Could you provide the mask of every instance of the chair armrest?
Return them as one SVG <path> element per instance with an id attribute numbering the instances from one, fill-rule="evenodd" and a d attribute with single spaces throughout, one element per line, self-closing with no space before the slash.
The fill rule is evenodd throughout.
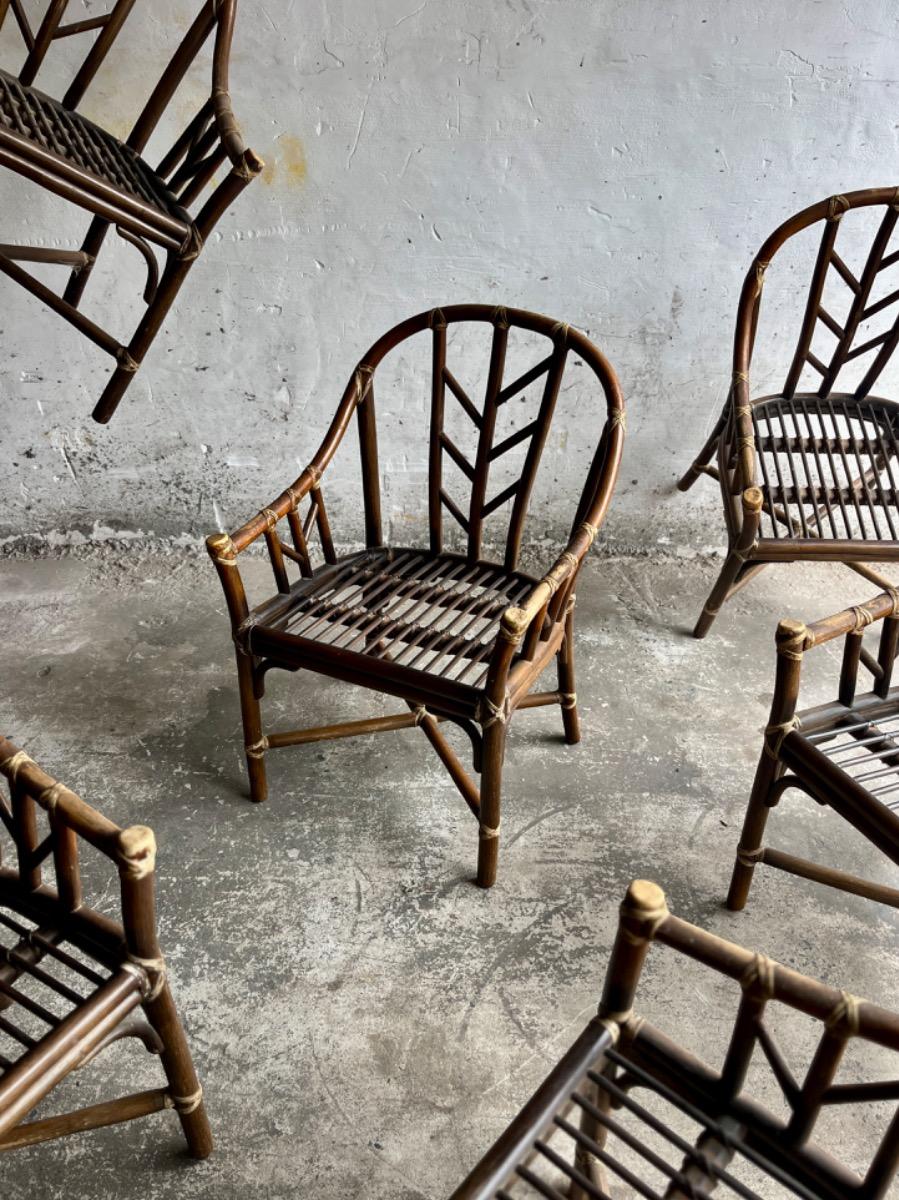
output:
<path id="1" fill-rule="evenodd" d="M 507 608 L 501 619 L 501 627 L 507 639 L 517 642 L 521 640 L 532 624 L 544 610 L 551 599 L 577 572 L 598 531 L 596 526 L 584 521 L 577 527 L 566 548 L 521 604 Z"/>
<path id="2" fill-rule="evenodd" d="M 866 627 L 885 618 L 899 616 L 899 592 L 883 592 L 863 604 L 851 607 L 833 615 L 803 626 L 802 650 L 809 649 L 850 633 L 863 631 Z M 787 622 L 782 622 L 780 628 L 786 627 Z"/>

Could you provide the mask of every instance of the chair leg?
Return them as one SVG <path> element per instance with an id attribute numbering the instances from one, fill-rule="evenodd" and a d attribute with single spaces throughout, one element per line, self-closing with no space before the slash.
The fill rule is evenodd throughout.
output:
<path id="1" fill-rule="evenodd" d="M 262 730 L 261 711 L 259 701 L 255 691 L 252 658 L 238 648 L 237 657 L 239 691 L 244 737 L 245 749 L 251 800 L 257 803 L 264 801 L 267 797 L 267 782 L 264 758 L 265 750 L 265 741 Z"/>
<path id="2" fill-rule="evenodd" d="M 564 640 L 557 655 L 557 670 L 565 740 L 568 745 L 578 744 L 580 738 L 580 727 L 577 703 L 574 662 L 573 627 L 573 612 L 569 611 L 566 620 Z"/>
<path id="3" fill-rule="evenodd" d="M 771 807 L 769 800 L 772 787 L 784 772 L 784 765 L 770 758 L 764 751 L 756 775 L 739 842 L 726 903 L 727 908 L 733 911 L 741 911 L 746 903 L 757 863 L 761 854 L 762 842 Z"/>
<path id="4" fill-rule="evenodd" d="M 716 448 L 720 436 L 724 428 L 726 419 L 723 411 L 711 434 L 691 465 L 678 482 L 676 487 L 682 491 L 687 491 L 695 482 L 702 472 L 702 468 L 709 462 Z"/>
<path id="5" fill-rule="evenodd" d="M 506 725 L 498 719 L 484 729 L 482 774 L 481 779 L 477 885 L 483 888 L 491 888 L 496 881 L 501 813 L 501 784 L 506 732 Z"/>
<path id="6" fill-rule="evenodd" d="M 198 1159 L 207 1158 L 213 1147 L 212 1136 L 199 1081 L 193 1063 L 184 1031 L 168 985 L 164 983 L 158 995 L 143 1004 L 148 1019 L 163 1043 L 161 1058 L 169 1086 L 169 1092 L 174 1108 L 178 1114 L 191 1156 Z"/>
<path id="7" fill-rule="evenodd" d="M 163 274 L 156 292 L 128 346 L 124 348 L 120 365 L 116 367 L 92 413 L 93 419 L 99 423 L 107 423 L 111 418 L 157 334 L 193 263 L 194 258 L 180 258 L 171 258 Z"/>
<path id="8" fill-rule="evenodd" d="M 703 608 L 694 628 L 693 636 L 698 639 L 704 638 L 708 632 L 722 606 L 728 598 L 732 587 L 738 575 L 743 564 L 741 560 L 734 551 L 730 551 L 723 565 L 717 580 Z"/>
<path id="9" fill-rule="evenodd" d="M 86 266 L 72 272 L 63 295 L 65 301 L 77 307 L 81 299 L 96 260 L 111 223 L 100 217 L 94 217 L 89 228 L 81 247 L 82 251 L 90 256 L 91 262 Z"/>

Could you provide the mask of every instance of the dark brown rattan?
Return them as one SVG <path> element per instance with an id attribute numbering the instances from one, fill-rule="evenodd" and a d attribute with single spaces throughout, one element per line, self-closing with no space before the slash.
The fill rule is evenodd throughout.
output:
<path id="1" fill-rule="evenodd" d="M 211 1153 L 212 1141 L 200 1086 L 170 990 L 156 932 L 154 892 L 155 841 L 151 830 L 142 826 L 120 829 L 39 768 L 25 753 L 0 737 L 0 771 L 9 782 L 10 804 L 0 799 L 0 838 L 13 846 L 14 862 L 0 864 L 0 1152 L 170 1109 L 177 1111 L 191 1155 L 200 1159 Z M 123 1037 L 137 1037 L 160 1058 L 168 1086 L 131 1094 L 56 1116 L 27 1121 L 28 1114 L 65 1077 Z M 120 877 L 122 924 L 116 922 L 84 903 L 78 848 L 87 843 L 113 862 Z M 49 867 L 54 882 L 43 879 Z"/>
<path id="2" fill-rule="evenodd" d="M 94 215 L 81 249 L 73 251 L 32 246 L 0 245 L 0 271 L 41 300 L 117 361 L 92 415 L 99 423 L 108 421 L 141 364 L 189 270 L 227 207 L 261 169 L 262 161 L 244 145 L 232 112 L 228 88 L 228 69 L 237 0 L 207 0 L 175 52 L 131 132 L 124 142 L 76 110 L 120 32 L 135 0 L 116 0 L 108 11 L 83 21 L 64 22 L 70 0 L 48 0 L 41 25 L 33 29 L 19 0 L 0 0 L 0 27 L 10 13 L 18 24 L 28 53 L 18 76 L 0 69 L 0 164 Z M 140 254 L 147 272 L 143 298 L 147 307 L 131 339 L 124 344 L 80 310 L 84 290 L 110 226 Z M 214 34 L 212 93 L 155 168 L 142 157 L 144 149 L 203 44 Z M 54 100 L 32 84 L 54 40 L 95 33 L 90 49 L 61 100 Z M 60 264 L 71 270 L 67 286 L 61 296 L 22 267 L 21 262 Z M 217 185 L 213 176 L 227 168 Z"/>
<path id="3" fill-rule="evenodd" d="M 693 633 L 703 638 L 725 601 L 769 562 L 839 561 L 883 587 L 889 582 L 864 563 L 899 559 L 899 410 L 893 401 L 870 395 L 899 342 L 898 290 L 872 300 L 883 274 L 899 262 L 899 250 L 888 250 L 899 214 L 899 192 L 893 187 L 852 192 L 823 201 L 790 218 L 766 240 L 747 273 L 739 303 L 733 353 L 733 379 L 725 407 L 710 437 L 677 486 L 685 491 L 704 473 L 720 482 L 729 541 L 727 558 Z M 752 398 L 749 376 L 765 275 L 775 255 L 790 238 L 820 222 L 822 231 L 797 348 L 780 394 Z M 861 273 L 856 277 L 835 248 L 841 220 L 848 211 L 871 207 L 884 210 Z M 824 306 L 825 289 L 837 280 L 851 298 L 841 325 Z M 859 359 L 868 366 L 852 391 L 836 391 L 846 367 Z M 809 373 L 821 381 L 811 390 L 797 390 Z M 826 359 L 812 349 L 822 338 L 829 339 Z M 873 337 L 867 321 L 885 324 Z"/>
<path id="4" fill-rule="evenodd" d="M 479 305 L 458 305 L 412 317 L 383 336 L 359 362 L 322 445 L 298 480 L 233 535 L 215 534 L 206 541 L 224 589 L 234 633 L 251 795 L 257 801 L 266 798 L 265 752 L 275 747 L 420 725 L 480 823 L 478 882 L 488 888 L 495 880 L 499 839 L 502 760 L 509 721 L 516 708 L 560 704 L 567 743 L 579 741 L 572 646 L 574 589 L 580 567 L 610 504 L 624 439 L 624 413 L 620 391 L 611 367 L 586 337 L 571 328 L 534 314 Z M 429 332 L 433 351 L 429 487 L 430 544 L 426 550 L 383 545 L 374 397 L 374 374 L 383 357 L 411 336 Z M 599 439 L 575 515 L 568 545 L 542 580 L 519 571 L 518 560 L 529 502 L 569 355 L 580 359 L 593 371 L 604 398 L 596 427 Z M 259 704 L 266 672 L 272 668 L 303 668 L 398 697 L 409 705 L 409 713 L 285 733 L 263 734 Z M 320 480 L 354 415 L 358 422 L 365 509 L 366 550 L 340 558 L 335 551 Z M 475 405 L 447 364 L 447 328 L 458 322 L 478 322 L 493 329 L 484 403 Z M 266 541 L 278 594 L 250 611 L 237 565 L 238 555 L 261 537 Z M 503 378 L 507 340 L 514 327 L 546 338 L 547 356 L 515 381 Z M 533 384 L 541 395 L 534 419 L 502 441 L 496 441 L 497 415 L 503 404 Z M 477 433 L 477 451 L 471 463 L 447 433 L 445 409 L 458 403 Z M 481 787 L 472 780 L 438 726 L 445 719 L 459 724 L 471 739 Z M 510 509 L 501 562 L 483 558 L 483 522 L 507 503 Z M 489 496 L 490 465 L 515 446 L 524 451 L 521 473 L 512 484 Z M 447 491 L 442 470 L 448 455 L 471 486 L 467 502 Z M 559 690 L 534 693 L 536 678 L 556 658 Z M 443 522 L 448 519 L 463 533 L 467 550 L 457 554 L 446 548 Z M 316 535 L 325 562 L 314 569 L 309 542 Z M 301 518 L 298 506 L 308 497 L 309 511 Z M 288 565 L 300 576 L 290 583 Z"/>
<path id="5" fill-rule="evenodd" d="M 808 626 L 796 621 L 783 621 L 777 630 L 777 674 L 770 718 L 741 836 L 727 903 L 735 911 L 744 908 L 756 866 L 761 862 L 823 884 L 899 907 L 899 889 L 864 879 L 833 866 L 822 865 L 762 844 L 770 812 L 789 790 L 799 791 L 840 816 L 894 863 L 899 864 L 899 688 L 890 687 L 899 634 L 896 592 L 890 592 Z M 837 699 L 830 703 L 797 712 L 802 660 L 806 651 L 840 637 L 845 638 Z M 883 621 L 877 658 L 862 647 L 863 633 L 868 625 Z M 873 677 L 872 691 L 858 693 L 858 668 L 865 667 Z"/>
<path id="6" fill-rule="evenodd" d="M 635 880 L 625 898 L 599 1011 L 498 1141 L 453 1194 L 451 1200 L 605 1200 L 624 1194 L 655 1200 L 703 1200 L 710 1195 L 755 1200 L 790 1194 L 809 1200 L 881 1200 L 899 1167 L 899 1114 L 894 1115 L 862 1176 L 839 1160 L 840 1146 L 825 1145 L 815 1128 L 823 1109 L 836 1105 L 899 1101 L 899 1082 L 841 1082 L 837 1076 L 849 1044 L 857 1038 L 894 1053 L 899 1052 L 899 1016 L 827 986 L 668 914 L 663 892 L 655 884 Z M 736 982 L 740 994 L 730 1042 L 720 1067 L 709 1066 L 632 1011 L 634 997 L 645 957 L 654 940 Z M 796 1079 L 771 1028 L 771 1018 L 781 1006 L 803 1013 L 823 1026 L 803 1080 Z M 746 1084 L 753 1055 L 766 1061 L 783 1098 L 787 1116 L 778 1116 L 753 1098 Z"/>

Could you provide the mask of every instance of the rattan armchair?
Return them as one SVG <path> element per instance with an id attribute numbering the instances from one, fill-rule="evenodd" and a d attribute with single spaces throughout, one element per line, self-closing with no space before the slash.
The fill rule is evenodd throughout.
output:
<path id="1" fill-rule="evenodd" d="M 815 863 L 763 844 L 769 814 L 788 791 L 799 791 L 845 820 L 893 863 L 899 865 L 899 689 L 890 686 L 899 639 L 899 600 L 894 591 L 809 625 L 786 619 L 777 630 L 777 673 L 772 707 L 737 853 L 727 902 L 730 909 L 741 910 L 746 902 L 756 866 L 761 863 L 899 908 L 899 889 L 860 878 L 834 866 Z M 841 637 L 845 639 L 836 700 L 804 710 L 797 711 L 803 658 L 807 651 Z M 863 646 L 864 628 L 882 621 L 877 658 Z M 872 676 L 872 690 L 859 693 L 859 667 L 864 667 Z"/>
<path id="2" fill-rule="evenodd" d="M 21 0 L 0 0 L 0 28 L 11 13 L 20 30 L 28 53 L 17 75 L 0 69 L 0 165 L 94 215 L 83 243 L 77 251 L 26 245 L 0 245 L 0 271 L 31 293 L 117 362 L 92 415 L 100 423 L 108 421 L 141 364 L 182 284 L 223 213 L 264 165 L 244 144 L 232 112 L 228 88 L 228 69 L 237 0 L 205 0 L 124 142 L 77 111 L 79 104 L 121 31 L 135 0 L 115 0 L 107 12 L 66 22 L 70 0 L 48 0 L 38 28 L 31 27 Z M 133 334 L 123 342 L 80 310 L 84 290 L 110 226 L 140 254 L 147 275 L 143 295 L 146 308 Z M 205 41 L 215 34 L 211 94 L 155 167 L 142 157 L 146 145 Z M 66 92 L 57 101 L 33 85 L 52 43 L 60 38 L 96 35 Z M 68 283 L 61 295 L 19 265 L 23 262 L 63 265 L 69 269 Z M 213 178 L 225 167 L 217 184 Z"/>
<path id="3" fill-rule="evenodd" d="M 625 897 L 599 1011 L 492 1148 L 450 1200 L 608 1200 L 612 1197 L 639 1196 L 652 1200 L 703 1200 L 711 1194 L 754 1200 L 793 1195 L 809 1200 L 879 1200 L 886 1195 L 899 1165 L 899 1114 L 894 1114 L 862 1175 L 839 1159 L 846 1148 L 815 1128 L 828 1105 L 866 1105 L 874 1128 L 883 1128 L 877 1102 L 899 1100 L 899 1083 L 840 1078 L 852 1042 L 867 1042 L 882 1049 L 885 1069 L 895 1075 L 899 1061 L 899 1016 L 842 991 L 838 991 L 670 915 L 660 887 L 636 880 Z M 720 1067 L 709 1065 L 632 1011 L 635 993 L 646 954 L 655 941 L 735 982 L 739 997 L 730 1040 Z M 779 1009 L 793 1009 L 821 1025 L 811 1062 L 800 1082 L 771 1027 Z M 774 1113 L 753 1097 L 752 1056 L 768 1065 L 786 1114 Z"/>
<path id="4" fill-rule="evenodd" d="M 495 880 L 500 828 L 500 791 L 503 757 L 510 720 L 517 709 L 549 704 L 561 706 L 566 742 L 580 739 L 573 659 L 574 590 L 581 564 L 603 521 L 613 493 L 624 437 L 624 410 L 616 377 L 606 360 L 582 333 L 547 318 L 513 309 L 461 304 L 417 315 L 390 330 L 366 353 L 353 373 L 325 439 L 299 478 L 234 534 L 213 534 L 206 542 L 224 588 L 235 644 L 251 797 L 258 802 L 266 797 L 265 753 L 272 748 L 420 725 L 479 822 L 478 883 L 488 888 Z M 432 356 L 428 480 L 429 546 L 418 549 L 386 545 L 383 538 L 374 391 L 375 370 L 389 352 L 421 332 L 430 338 Z M 584 420 L 594 452 L 565 548 L 542 579 L 520 571 L 518 561 L 529 502 L 566 368 L 571 359 L 581 361 L 599 405 Z M 401 698 L 410 712 L 291 732 L 263 733 L 259 704 L 266 672 L 271 668 L 318 673 Z M 358 422 L 366 536 L 363 552 L 337 555 L 323 496 L 322 477 L 353 418 Z M 448 331 L 468 321 L 493 330 L 483 404 L 474 403 L 448 364 Z M 237 557 L 264 537 L 278 593 L 250 610 Z M 503 379 L 510 330 L 527 331 L 545 345 L 545 356 L 516 380 Z M 527 411 L 528 421 L 497 441 L 501 406 L 533 385 L 539 398 Z M 473 781 L 439 728 L 440 721 L 456 722 L 470 736 L 481 787 Z M 517 447 L 524 460 L 513 482 L 488 498 L 489 477 L 497 460 Z M 503 550 L 497 559 L 483 557 L 484 522 L 507 503 L 511 513 L 501 521 Z M 472 434 L 474 451 L 470 460 L 446 429 L 451 404 Z M 558 666 L 559 690 L 533 692 L 534 683 L 554 658 Z M 443 476 L 451 459 L 468 492 L 465 499 Z M 444 517 L 463 540 L 464 552 L 448 550 Z M 316 531 L 325 562 L 314 568 L 309 546 Z M 288 579 L 288 563 L 298 571 L 296 580 Z M 297 510 L 308 497 L 306 517 Z"/>
<path id="5" fill-rule="evenodd" d="M 10 805 L 0 799 L 0 832 L 13 847 L 14 861 L 0 865 L 0 1151 L 27 1146 L 73 1133 L 124 1122 L 166 1109 L 177 1111 L 191 1155 L 204 1159 L 213 1147 L 201 1090 L 169 986 L 157 938 L 154 905 L 155 841 L 151 830 L 140 825 L 122 830 L 37 766 L 25 753 L 0 737 L 0 771 L 10 783 Z M 101 1053 L 111 1042 L 135 1036 L 160 1057 L 168 1086 L 131 1094 L 61 1115 L 26 1121 L 28 1115 L 66 1076 Z M 111 862 L 119 874 L 122 924 L 87 905 L 83 895 L 78 853 L 91 847 Z M 51 864 L 53 882 L 44 881 L 45 864 Z"/>
<path id="6" fill-rule="evenodd" d="M 899 261 L 899 245 L 892 239 L 899 216 L 899 190 L 885 187 L 838 195 L 809 207 L 782 224 L 764 243 L 746 275 L 739 302 L 733 353 L 733 378 L 726 404 L 708 440 L 677 486 L 686 491 L 702 473 L 719 480 L 729 541 L 727 557 L 693 632 L 698 639 L 706 635 L 722 605 L 768 563 L 801 561 L 838 561 L 884 587 L 890 583 L 864 563 L 899 561 L 899 409 L 894 401 L 870 395 L 899 342 L 896 279 L 884 274 Z M 777 394 L 753 397 L 750 378 L 764 280 L 773 260 L 791 238 L 820 223 L 822 230 L 798 341 L 783 387 Z M 851 213 L 870 209 L 881 218 L 855 273 L 836 250 L 837 234 Z"/>

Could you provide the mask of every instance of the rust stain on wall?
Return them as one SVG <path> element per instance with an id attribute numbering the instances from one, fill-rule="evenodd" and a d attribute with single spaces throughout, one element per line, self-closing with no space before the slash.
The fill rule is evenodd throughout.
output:
<path id="1" fill-rule="evenodd" d="M 300 187 L 305 180 L 307 168 L 303 144 L 299 138 L 291 134 L 283 133 L 276 140 L 275 155 L 267 162 L 262 174 L 263 181 L 270 186 L 278 182 L 288 187 Z"/>

